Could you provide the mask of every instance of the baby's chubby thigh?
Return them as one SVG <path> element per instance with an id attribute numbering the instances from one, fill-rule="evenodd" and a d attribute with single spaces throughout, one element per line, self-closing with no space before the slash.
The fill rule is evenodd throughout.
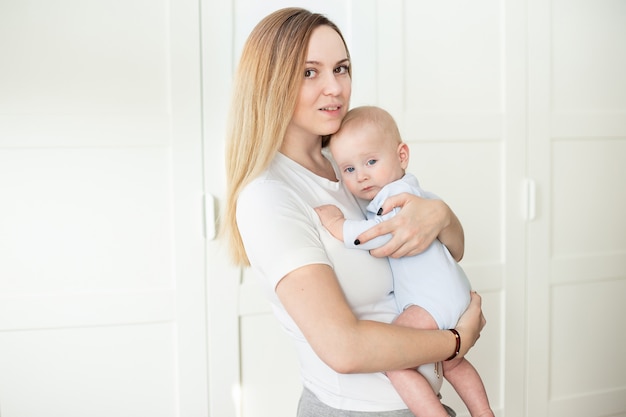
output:
<path id="1" fill-rule="evenodd" d="M 419 329 L 434 330 L 438 329 L 438 325 L 432 315 L 425 309 L 417 305 L 410 305 L 395 318 L 393 323 L 402 326 L 415 328 Z"/>
<path id="2" fill-rule="evenodd" d="M 426 309 L 416 305 L 411 305 L 404 310 L 394 321 L 394 324 L 418 329 L 431 330 L 436 330 L 439 329 L 435 320 Z M 439 393 L 442 385 L 442 380 L 441 363 L 430 363 L 419 366 L 417 370 L 429 383 L 435 393 Z"/>

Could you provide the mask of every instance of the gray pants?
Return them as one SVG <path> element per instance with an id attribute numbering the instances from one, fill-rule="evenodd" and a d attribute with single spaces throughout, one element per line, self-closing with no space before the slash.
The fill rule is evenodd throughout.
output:
<path id="1" fill-rule="evenodd" d="M 316 396 L 305 387 L 300 399 L 298 407 L 297 417 L 415 417 L 408 409 L 376 412 L 368 412 L 341 410 L 330 407 L 318 400 Z M 450 417 L 455 417 L 456 413 L 444 404 L 444 406 Z"/>

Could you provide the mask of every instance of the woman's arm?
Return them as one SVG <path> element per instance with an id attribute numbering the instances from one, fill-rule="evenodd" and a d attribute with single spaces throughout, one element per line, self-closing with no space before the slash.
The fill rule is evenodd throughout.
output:
<path id="1" fill-rule="evenodd" d="M 448 249 L 456 261 L 460 261 L 464 253 L 464 233 L 460 221 L 446 203 L 440 200 L 422 198 L 407 193 L 403 193 L 388 198 L 383 205 L 381 214 L 385 214 L 395 207 L 401 207 L 400 212 L 390 220 L 382 222 L 361 234 L 358 238 L 361 242 L 366 242 L 375 237 L 389 233 L 393 235 L 392 239 L 382 247 L 371 251 L 372 255 L 378 257 L 389 256 L 395 258 L 414 255 L 423 252 L 437 237 Z"/>
<path id="2" fill-rule="evenodd" d="M 348 305 L 332 269 L 328 265 L 312 264 L 295 270 L 284 277 L 277 285 L 276 292 L 283 305 L 320 358 L 334 370 L 341 373 L 364 373 L 416 367 L 422 364 L 441 361 L 451 356 L 456 346 L 455 336 L 447 330 L 421 330 L 373 321 L 359 320 L 355 317 Z M 481 301 L 479 295 L 473 294 L 471 303 L 456 328 L 461 336 L 461 347 L 460 356 L 464 356 L 477 340 L 485 323 L 480 307 Z"/>

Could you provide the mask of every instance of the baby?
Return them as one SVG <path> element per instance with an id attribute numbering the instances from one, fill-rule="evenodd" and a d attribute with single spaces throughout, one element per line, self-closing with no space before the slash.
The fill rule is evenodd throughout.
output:
<path id="1" fill-rule="evenodd" d="M 414 176 L 405 172 L 409 159 L 409 147 L 402 141 L 397 125 L 389 113 L 378 107 L 365 106 L 352 109 L 343 120 L 340 130 L 330 138 L 329 149 L 341 173 L 341 179 L 350 192 L 360 199 L 368 201 L 367 210 L 368 220 L 347 220 L 336 206 L 328 205 L 315 208 L 322 223 L 334 237 L 343 241 L 349 247 L 369 250 L 382 246 L 391 236 L 381 236 L 362 245 L 356 238 L 359 234 L 381 221 L 395 215 L 396 209 L 383 216 L 378 215 L 378 211 L 387 197 L 400 193 L 407 192 L 426 198 L 436 198 L 433 194 L 424 192 Z M 454 328 L 459 318 L 469 304 L 471 287 L 466 275 L 444 245 L 436 239 L 424 253 L 397 259 L 389 258 L 394 281 L 394 293 L 400 314 L 395 320 L 397 324 L 423 329 L 450 329 L 459 338 Z M 388 377 L 409 408 L 418 417 L 449 416 L 427 380 L 433 376 L 420 374 L 433 366 L 387 372 Z M 455 358 L 456 352 L 443 365 L 443 375 L 451 384 L 464 402 L 473 417 L 484 416 L 493 416 L 481 378 L 469 361 L 464 358 Z M 436 377 L 439 377 L 439 367 L 435 366 Z"/>

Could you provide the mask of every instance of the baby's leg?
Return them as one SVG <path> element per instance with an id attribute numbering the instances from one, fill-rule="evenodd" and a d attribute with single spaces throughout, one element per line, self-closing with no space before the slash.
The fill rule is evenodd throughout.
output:
<path id="1" fill-rule="evenodd" d="M 449 417 L 428 381 L 415 369 L 405 369 L 407 370 L 390 371 L 386 373 L 394 387 L 413 414 L 417 417 Z M 399 315 L 393 323 L 408 327 L 423 329 L 438 329 L 437 324 L 427 311 L 418 306 L 411 306 Z"/>
<path id="2" fill-rule="evenodd" d="M 472 417 L 493 417 L 494 415 L 490 407 L 483 383 L 478 373 L 468 360 L 464 358 L 458 358 L 450 361 L 443 362 L 443 369 L 446 380 L 448 380 L 468 408 Z"/>

